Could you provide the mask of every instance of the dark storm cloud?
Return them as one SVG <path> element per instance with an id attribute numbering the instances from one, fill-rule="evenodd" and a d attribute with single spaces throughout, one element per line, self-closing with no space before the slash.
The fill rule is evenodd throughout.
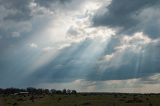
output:
<path id="1" fill-rule="evenodd" d="M 32 17 L 31 14 L 31 10 L 29 6 L 29 4 L 30 4 L 32 0 L 0 0 L 1 7 L 2 6 L 4 6 L 4 8 L 10 11 L 11 11 L 9 15 L 8 13 L 8 15 L 4 17 L 4 20 L 20 21 L 22 21 L 30 19 Z"/>
<path id="2" fill-rule="evenodd" d="M 0 20 L 0 36 L 2 36 L 2 40 L 4 40 L 0 42 L 0 45 L 7 45 L 5 46 L 0 46 L 1 49 L 4 49 L 8 47 L 6 46 L 13 44 L 14 40 L 9 39 L 12 38 L 16 38 L 20 37 L 21 33 L 29 32 L 31 29 L 32 25 L 30 21 L 32 18 L 33 17 L 32 12 L 30 5 L 30 3 L 33 1 L 31 0 L 0 0 L 0 10 L 1 8 L 0 15 L 1 13 Z"/>
<path id="3" fill-rule="evenodd" d="M 10 12 L 6 17 L 5 15 L 4 20 L 19 21 L 23 21 L 31 19 L 34 15 L 33 13 L 32 15 L 32 9 L 34 8 L 31 8 L 31 3 L 35 3 L 40 5 L 41 6 L 46 8 L 50 8 L 50 6 L 54 6 L 51 4 L 56 4 L 55 7 L 57 8 L 61 8 L 61 6 L 59 5 L 63 5 L 70 2 L 72 0 L 34 0 L 36 1 L 30 0 L 0 0 L 1 7 L 2 5 L 5 9 L 10 11 Z"/>
<path id="4" fill-rule="evenodd" d="M 32 21 L 42 21 L 38 19 L 37 19 L 39 15 L 42 16 L 43 16 L 44 20 L 43 24 L 44 23 L 46 22 L 46 17 L 47 17 L 49 21 L 49 17 L 51 17 L 49 13 L 45 11 L 51 10 L 49 11 L 55 11 L 60 9 L 62 9 L 62 12 L 69 10 L 66 8 L 64 7 L 67 5 L 69 9 L 70 10 L 74 8 L 74 7 L 78 7 L 79 4 L 82 3 L 82 2 L 69 0 L 0 0 L 0 15 L 1 13 L 0 20 L 0 35 L 2 39 L 7 37 L 8 35 L 8 38 L 12 36 L 12 37 L 14 36 L 15 37 L 17 35 L 11 35 L 16 33 L 18 34 L 17 36 L 18 38 L 21 34 L 21 32 L 24 36 L 24 33 L 29 32 L 30 32 L 32 28 L 30 27 L 35 26 L 37 26 L 32 24 L 38 24 L 43 22 L 39 22 L 37 23 Z M 41 7 L 45 7 L 47 9 L 40 9 Z M 65 8 L 64 10 L 61 8 Z M 30 28 L 27 27 L 29 26 Z M 60 12 L 59 10 L 58 12 Z"/>
<path id="5" fill-rule="evenodd" d="M 86 0 L 35 0 L 35 4 L 36 2 L 39 6 L 49 9 L 51 11 L 56 11 L 58 8 L 58 10 L 62 10 L 64 12 L 65 10 L 65 12 L 69 10 L 70 11 L 74 11 L 78 9 L 82 4 L 86 2 Z"/>
<path id="6" fill-rule="evenodd" d="M 47 8 L 51 8 L 52 4 L 54 3 L 64 5 L 67 3 L 71 2 L 73 0 L 35 0 L 35 2 L 41 6 L 43 6 Z"/>
<path id="7" fill-rule="evenodd" d="M 93 18 L 93 22 L 94 26 L 107 26 L 113 28 L 121 28 L 120 33 L 133 33 L 137 31 L 143 31 L 151 37 L 154 38 L 159 37 L 159 33 L 160 33 L 158 29 L 160 24 L 159 21 L 160 21 L 159 18 L 154 18 L 157 17 L 157 14 L 151 14 L 154 13 L 156 9 L 157 11 L 160 10 L 159 6 L 160 2 L 160 0 L 112 0 L 111 4 L 107 7 L 104 9 L 108 10 L 103 14 L 99 14 L 100 11 L 101 13 L 101 9 L 98 11 L 97 12 Z M 151 8 L 153 9 L 151 13 L 150 12 L 146 12 L 148 13 L 144 15 L 143 13 L 147 8 Z M 152 17 L 150 19 L 146 18 L 148 17 Z M 158 17 L 160 17 L 159 14 Z M 141 15 L 143 14 L 144 16 Z"/>

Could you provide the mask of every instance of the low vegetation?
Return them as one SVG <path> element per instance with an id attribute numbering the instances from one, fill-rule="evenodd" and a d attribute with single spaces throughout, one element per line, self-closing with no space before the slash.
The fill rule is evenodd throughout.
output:
<path id="1" fill-rule="evenodd" d="M 160 94 L 137 94 L 117 93 L 78 93 L 74 90 L 65 90 L 67 89 L 61 90 L 57 90 L 51 89 L 53 90 L 43 89 L 37 89 L 33 88 L 21 89 L 10 88 L 6 89 L 1 89 L 0 92 L 0 106 L 160 106 Z"/>

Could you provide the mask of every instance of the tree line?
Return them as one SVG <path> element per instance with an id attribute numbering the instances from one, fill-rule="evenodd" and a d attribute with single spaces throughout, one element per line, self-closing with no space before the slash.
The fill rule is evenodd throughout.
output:
<path id="1" fill-rule="evenodd" d="M 37 88 L 29 87 L 24 89 L 16 88 L 4 88 L 6 89 L 0 88 L 0 94 L 24 94 L 22 93 L 26 94 L 24 93 L 29 94 L 77 94 L 77 91 L 75 90 L 66 89 L 60 90 L 53 89 L 49 89 Z"/>

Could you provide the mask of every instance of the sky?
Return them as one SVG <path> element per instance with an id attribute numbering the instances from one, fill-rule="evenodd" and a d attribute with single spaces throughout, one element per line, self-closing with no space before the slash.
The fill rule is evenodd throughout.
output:
<path id="1" fill-rule="evenodd" d="M 28 87 L 63 89 L 74 89 L 81 92 L 106 92 L 147 93 L 160 93 L 160 12 L 160 0 L 0 0 L 0 78 L 0 88 L 15 87 L 23 88 Z"/>

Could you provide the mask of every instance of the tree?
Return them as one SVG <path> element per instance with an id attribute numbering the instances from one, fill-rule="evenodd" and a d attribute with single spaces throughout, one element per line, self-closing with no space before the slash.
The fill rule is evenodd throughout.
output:
<path id="1" fill-rule="evenodd" d="M 44 89 L 44 93 L 47 94 L 49 94 L 49 89 Z"/>
<path id="2" fill-rule="evenodd" d="M 67 89 L 66 93 L 69 94 L 71 94 L 71 90 L 69 89 Z"/>
<path id="3" fill-rule="evenodd" d="M 56 93 L 56 90 L 55 89 L 51 89 L 51 93 L 54 94 Z"/>
<path id="4" fill-rule="evenodd" d="M 62 94 L 62 91 L 60 90 L 56 90 L 56 94 Z"/>
<path id="5" fill-rule="evenodd" d="M 73 94 L 77 94 L 77 91 L 76 90 L 72 90 L 71 93 Z"/>
<path id="6" fill-rule="evenodd" d="M 66 94 L 67 90 L 66 92 L 66 89 L 63 89 L 62 92 L 64 94 Z"/>
<path id="7" fill-rule="evenodd" d="M 36 93 L 37 90 L 35 89 L 37 88 L 29 87 L 27 88 L 27 92 L 31 93 L 33 93 L 31 94 Z"/>

